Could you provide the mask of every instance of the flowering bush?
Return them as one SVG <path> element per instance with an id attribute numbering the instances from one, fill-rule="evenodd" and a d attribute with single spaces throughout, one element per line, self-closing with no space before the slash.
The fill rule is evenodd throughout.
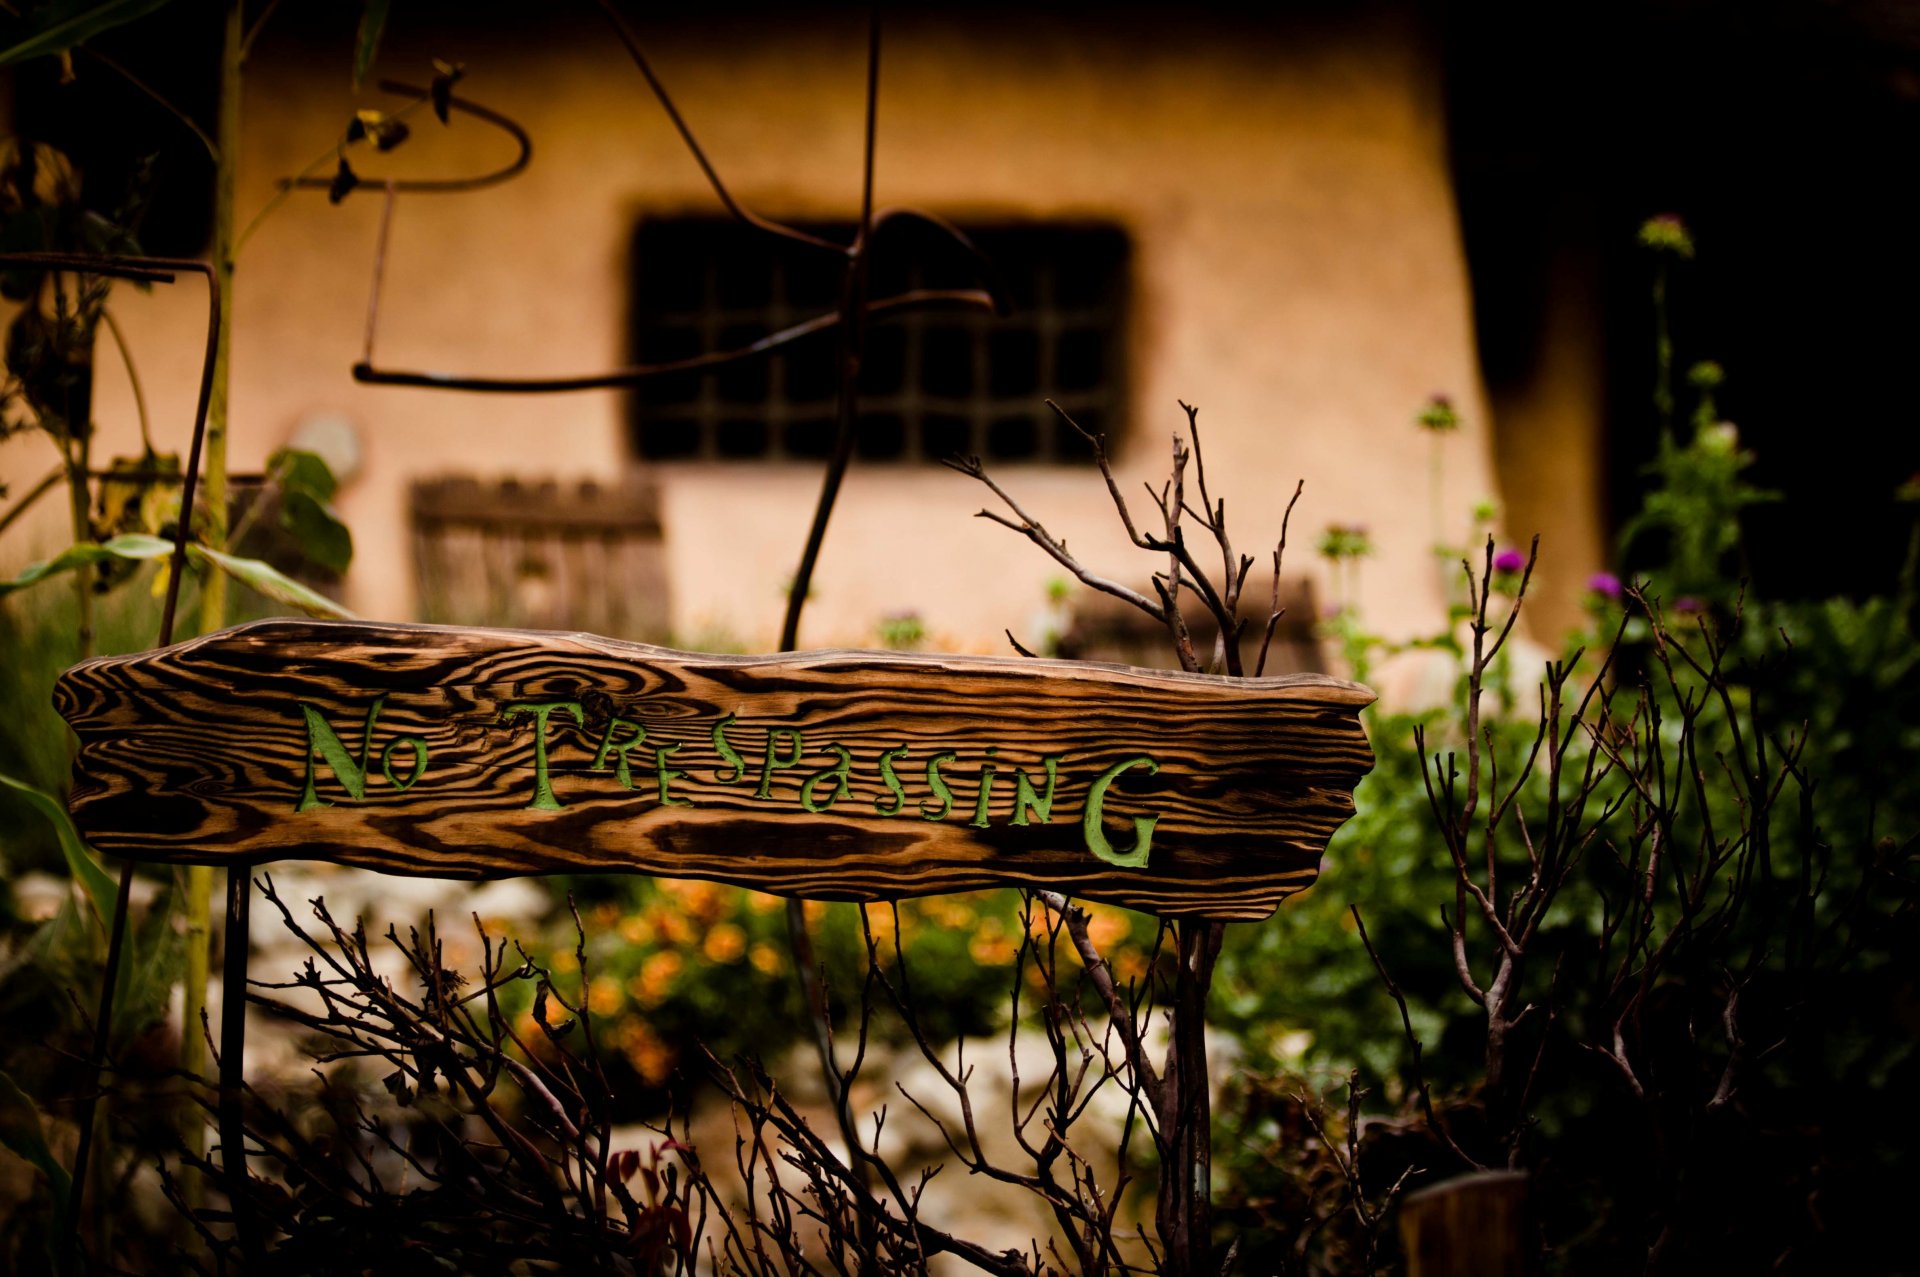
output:
<path id="1" fill-rule="evenodd" d="M 726 1062 L 743 1053 L 771 1059 L 807 1034 L 788 938 L 783 898 L 702 881 L 624 878 L 571 879 L 585 925 L 590 978 L 585 996 L 615 1080 L 614 1094 L 638 1112 L 656 1111 L 679 1079 L 699 1076 L 703 1050 Z M 1000 1029 L 1022 928 L 1020 892 L 1002 890 L 913 899 L 891 906 L 808 901 L 804 907 L 831 990 L 857 990 L 865 963 L 859 911 L 864 908 L 885 959 L 892 956 L 897 919 L 899 949 L 909 962 L 925 1029 L 941 1041 Z M 1154 919 L 1116 907 L 1090 904 L 1091 930 L 1123 983 L 1144 977 L 1157 926 Z M 538 961 L 560 976 L 578 969 L 571 918 L 562 910 L 552 919 Z M 529 1019 L 523 1038 L 540 1037 Z"/>

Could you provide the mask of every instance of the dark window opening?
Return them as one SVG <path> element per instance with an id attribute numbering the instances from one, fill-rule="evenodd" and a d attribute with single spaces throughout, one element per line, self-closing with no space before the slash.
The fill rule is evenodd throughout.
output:
<path id="1" fill-rule="evenodd" d="M 1123 231 L 1103 225 L 1009 224 L 967 228 L 1008 295 L 1011 313 L 1000 317 L 951 310 L 884 318 L 870 327 L 861 374 L 855 455 L 866 461 L 916 463 L 968 452 L 1001 462 L 1067 463 L 1087 460 L 1092 449 L 1045 406 L 1051 398 L 1090 431 L 1111 430 L 1124 421 L 1125 323 L 1130 248 Z M 787 245 L 722 218 L 643 220 L 634 238 L 632 356 L 639 363 L 658 363 L 741 346 L 836 307 L 841 267 L 826 254 Z M 640 385 L 632 396 L 631 429 L 635 452 L 647 460 L 819 460 L 831 454 L 835 432 L 836 338 L 827 333 L 806 338 L 777 354 L 704 372 L 665 376 Z M 970 261 L 950 242 L 904 231 L 877 240 L 870 266 L 870 292 L 875 299 L 918 288 L 953 289 L 980 285 Z M 849 227 L 817 225 L 808 230 L 845 241 Z"/>

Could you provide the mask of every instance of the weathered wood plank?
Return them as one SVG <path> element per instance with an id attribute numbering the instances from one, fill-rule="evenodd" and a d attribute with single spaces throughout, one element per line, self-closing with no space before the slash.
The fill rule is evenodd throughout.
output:
<path id="1" fill-rule="evenodd" d="M 1013 884 L 1040 886 L 1167 915 L 1257 919 L 1314 879 L 1328 837 L 1352 813 L 1352 788 L 1373 763 L 1357 712 L 1373 698 L 1365 688 L 1317 676 L 1237 680 L 1068 662 L 830 651 L 760 658 L 690 654 L 582 635 L 377 624 L 269 621 L 240 627 L 155 652 L 89 661 L 62 675 L 54 701 L 80 737 L 72 804 L 81 832 L 106 855 L 201 863 L 319 858 L 398 873 L 470 878 L 553 872 L 622 871 L 712 879 L 791 895 L 866 900 Z"/>

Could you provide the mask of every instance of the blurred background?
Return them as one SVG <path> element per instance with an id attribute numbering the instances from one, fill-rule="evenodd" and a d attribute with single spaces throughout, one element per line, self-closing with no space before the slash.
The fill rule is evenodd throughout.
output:
<path id="1" fill-rule="evenodd" d="M 1466 543 L 1473 504 L 1494 501 L 1504 536 L 1544 538 L 1539 614 L 1561 629 L 1641 491 L 1654 440 L 1648 271 L 1632 236 L 1649 215 L 1680 214 L 1702 246 L 1671 298 L 1691 350 L 1728 371 L 1721 406 L 1759 458 L 1754 479 L 1787 499 L 1752 514 L 1747 565 L 1778 591 L 1855 589 L 1889 570 L 1902 541 L 1892 490 L 1920 464 L 1903 394 L 1917 263 L 1907 165 L 1920 121 L 1916 18 L 1905 4 L 1637 4 L 1568 10 L 1380 4 L 1279 6 L 1260 18 L 1218 9 L 927 7 L 889 16 L 879 111 L 876 203 L 936 210 L 979 236 L 1014 302 L 1009 318 L 924 315 L 877 327 L 853 485 L 831 531 L 803 640 L 871 645 L 885 617 L 912 612 L 946 648 L 993 648 L 1045 603 L 1050 565 L 970 516 L 979 494 L 933 463 L 957 449 L 1018 470 L 1033 507 L 1096 563 L 1124 550 L 1077 440 L 1039 405 L 1049 395 L 1111 438 L 1129 485 L 1162 469 L 1181 397 L 1196 404 L 1243 539 L 1274 536 L 1278 505 L 1304 477 L 1303 524 L 1364 524 L 1377 547 L 1356 599 L 1396 638 L 1433 623 L 1446 605 L 1428 542 Z M 513 158 L 505 133 L 462 114 L 389 154 L 354 159 L 363 187 L 334 206 L 317 190 L 297 192 L 249 237 L 236 281 L 233 464 L 250 471 L 290 441 L 324 448 L 342 480 L 336 504 L 362 549 L 337 589 L 362 615 L 592 628 L 634 637 L 769 647 L 831 437 L 830 341 L 721 376 L 562 396 L 486 396 L 354 385 L 381 213 L 380 178 L 481 174 Z M 346 63 L 357 15 L 290 6 L 262 31 L 249 63 L 237 199 L 243 221 L 330 148 L 357 106 L 395 107 L 370 86 L 381 75 L 424 85 L 435 56 L 465 64 L 461 94 L 519 121 L 535 144 L 526 174 L 489 190 L 400 197 L 391 232 L 376 360 L 384 367 L 534 376 L 584 373 L 731 345 L 833 306 L 833 274 L 740 239 L 645 87 L 590 11 L 397 5 L 366 92 L 353 93 Z M 740 6 L 644 20 L 651 57 L 734 191 L 770 217 L 846 228 L 858 214 L 864 23 L 855 9 Z M 198 254 L 209 236 L 208 157 L 178 123 L 117 75 L 43 58 L 11 74 L 11 127 L 65 151 L 103 200 L 143 157 L 158 155 L 141 241 L 152 252 Z M 183 445 L 198 374 L 199 296 L 176 287 L 115 299 L 164 449 Z M 211 119 L 218 18 L 172 13 L 104 36 L 98 46 L 190 112 Z M 949 249 L 902 228 L 876 250 L 876 286 L 965 275 Z M 1408 426 L 1434 395 L 1459 415 L 1435 530 L 1429 452 Z M 126 379 L 103 374 L 96 391 L 99 428 L 129 451 L 133 418 Z M 58 514 L 44 537 L 19 528 L 0 553 L 24 562 L 59 534 Z M 24 445 L 0 455 L 15 487 L 44 464 Z M 1329 601 L 1323 565 L 1297 552 L 1293 569 Z"/>
<path id="2" fill-rule="evenodd" d="M 799 644 L 1007 653 L 1007 633 L 1039 653 L 1173 665 L 1162 628 L 1077 585 L 1022 539 L 973 516 L 990 494 L 939 461 L 973 453 L 1090 567 L 1144 591 L 1157 562 L 1129 546 L 1085 441 L 1044 406 L 1049 398 L 1106 440 L 1137 515 L 1195 404 L 1211 481 L 1255 567 L 1247 614 L 1265 622 L 1265 563 L 1298 480 L 1272 671 L 1362 677 L 1384 693 L 1368 724 L 1381 760 L 1317 887 L 1264 925 L 1232 928 L 1216 994 L 1222 1220 L 1251 1237 L 1287 1237 L 1307 1183 L 1340 1182 L 1341 1082 L 1371 1088 L 1369 1177 L 1435 1164 L 1431 1143 L 1411 1147 L 1411 1051 L 1346 908 L 1359 903 L 1410 1000 L 1430 1076 L 1467 1111 L 1480 1101 L 1483 1016 L 1458 995 L 1440 917 L 1454 886 L 1427 812 L 1415 729 L 1461 744 L 1461 554 L 1493 542 L 1503 599 L 1539 535 L 1516 669 L 1609 637 L 1637 577 L 1682 612 L 1790 635 L 1796 672 L 1738 677 L 1807 747 L 1830 816 L 1779 844 L 1827 860 L 1806 917 L 1880 916 L 1833 900 L 1856 885 L 1907 893 L 1816 1000 L 1782 976 L 1780 1021 L 1807 1026 L 1815 1046 L 1770 1057 L 1751 1126 L 1715 1145 L 1686 1081 L 1636 1108 L 1576 1045 L 1553 1037 L 1526 1163 L 1553 1186 L 1540 1215 L 1553 1272 L 1641 1266 L 1665 1218 L 1692 1220 L 1674 1263 L 1796 1255 L 1893 1272 L 1903 1132 L 1914 1132 L 1913 829 L 1920 802 L 1913 575 L 1920 452 L 1911 375 L 1920 337 L 1920 6 L 1888 0 L 1653 0 L 1574 6 L 1298 2 L 1266 6 L 924 4 L 885 13 L 874 164 L 876 207 L 923 207 L 963 229 L 990 268 L 926 229 L 893 222 L 872 248 L 872 289 L 998 287 L 1006 313 L 935 310 L 875 323 L 862 373 L 855 459 L 815 573 Z M 838 266 L 742 229 L 592 7 L 425 2 L 331 7 L 289 2 L 255 9 L 233 171 L 237 225 L 229 409 L 235 547 L 280 574 L 208 613 L 192 578 L 181 628 L 334 602 L 365 618 L 568 629 L 718 652 L 771 650 L 834 439 L 834 341 L 817 335 L 765 360 L 618 389 L 508 395 L 357 383 L 352 369 L 561 380 L 741 346 L 836 307 Z M 171 531 L 179 504 L 108 467 L 177 473 L 193 419 L 206 321 L 200 284 L 112 288 L 106 318 L 65 344 L 32 329 L 40 283 L 11 273 L 5 437 L 0 443 L 0 771 L 26 787 L 0 789 L 0 1064 L 41 1106 L 63 1159 L 88 1027 L 69 994 L 97 987 L 103 947 L 58 821 L 70 740 L 47 703 L 54 675 L 85 653 L 149 646 L 162 585 L 150 564 L 86 564 L 77 595 L 28 570 L 76 542 Z M 623 1123 L 696 1091 L 703 1046 L 799 1060 L 810 1050 L 780 900 L 713 885 L 611 877 L 452 885 L 288 865 L 282 894 L 402 923 L 434 911 L 513 931 L 596 1015 Z M 0 69 L 2 246 L 206 256 L 212 244 L 221 15 L 173 3 Z M 834 240 L 859 218 L 868 11 L 850 6 L 737 5 L 632 15 L 649 59 L 730 190 L 750 209 Z M 191 881 L 160 869 L 136 883 L 140 971 L 116 1023 L 118 1192 L 143 1201 L 141 1156 L 205 1137 L 196 1117 L 140 1120 L 190 1050 L 210 928 Z M 1006 891 L 906 903 L 894 918 L 939 1040 L 1006 1030 L 1031 923 Z M 305 1120 L 383 1085 L 348 1068 L 304 1099 L 307 1036 L 259 1013 L 253 1067 Z M 37 1253 L 46 1183 L 0 1162 L 0 1262 Z M 1346 1222 L 1297 1255 L 1274 1242 L 1248 1271 L 1371 1271 L 1374 1244 Z M 807 913 L 840 996 L 861 972 L 860 910 L 812 903 Z M 1154 971 L 1155 920 L 1097 907 L 1091 925 L 1123 979 Z M 1667 1022 L 1717 1024 L 1732 958 L 1691 957 Z M 1616 924 L 1598 867 L 1589 900 L 1552 915 L 1562 955 Z M 1025 1244 L 1035 1215 L 969 1185 L 956 1193 L 998 1244 Z M 1534 689 L 1504 681 L 1492 748 L 1525 759 Z M 257 910 L 255 973 L 290 971 L 307 951 Z M 525 170 L 454 193 L 384 195 L 385 185 L 513 170 L 521 130 L 532 146 Z M 90 399 L 62 425 L 41 389 L 83 365 Z M 122 1262 L 137 1270 L 172 1234 L 127 1213 Z M 1761 910 L 1743 934 L 1762 969 L 1789 924 Z M 1590 1033 L 1605 997 L 1573 994 L 1552 1033 Z M 921 1067 L 897 1031 L 876 1041 L 876 1076 Z M 1731 778 L 1702 803 L 1729 829 L 1749 809 Z M 417 109 L 430 83 L 495 116 Z M 77 458 L 100 469 L 74 509 L 58 498 Z M 7 13 L 19 36 L 67 14 L 58 4 Z M 909 1165 L 939 1160 L 938 1141 L 894 1130 Z M 586 920 L 590 976 L 579 973 L 569 894 Z M 371 61 L 355 68 L 372 9 L 388 13 Z M 1644 617 L 1626 642 L 1649 669 Z M 1640 1152 L 1674 1158 L 1643 1182 Z"/>

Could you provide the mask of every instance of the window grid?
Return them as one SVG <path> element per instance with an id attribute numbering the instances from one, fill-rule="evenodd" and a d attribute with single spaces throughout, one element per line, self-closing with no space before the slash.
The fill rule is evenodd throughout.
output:
<path id="1" fill-rule="evenodd" d="M 869 332 L 858 425 L 857 454 L 868 461 L 931 462 L 962 451 L 1003 462 L 1073 463 L 1090 457 L 1090 448 L 1044 406 L 1050 397 L 1091 431 L 1114 430 L 1120 417 L 1126 252 L 1124 237 L 1111 228 L 1044 225 L 983 229 L 977 238 L 1004 278 L 1014 306 L 1006 318 L 951 312 L 922 313 L 876 323 Z M 644 222 L 636 238 L 635 356 L 649 362 L 734 347 L 832 308 L 831 275 L 775 250 L 731 223 L 682 219 Z M 766 359 L 711 372 L 658 379 L 641 387 L 633 400 L 633 431 L 638 454 L 653 460 L 814 460 L 828 455 L 833 443 L 835 345 L 823 334 Z M 965 286 L 953 263 L 921 260 L 905 245 L 876 252 L 872 282 L 875 297 L 911 289 Z M 1063 288 L 1066 271 L 1078 277 Z"/>

